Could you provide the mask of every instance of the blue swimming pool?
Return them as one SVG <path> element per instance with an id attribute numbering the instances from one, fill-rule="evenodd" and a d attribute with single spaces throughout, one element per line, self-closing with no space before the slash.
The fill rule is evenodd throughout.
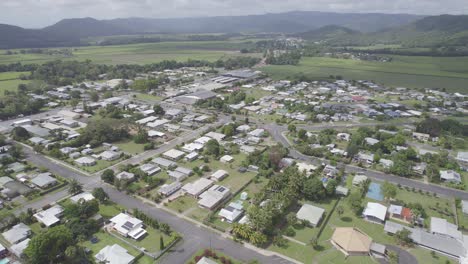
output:
<path id="1" fill-rule="evenodd" d="M 381 191 L 381 185 L 377 183 L 372 182 L 369 186 L 369 188 L 366 196 L 371 199 L 378 201 L 383 201 L 384 197 Z"/>
<path id="2" fill-rule="evenodd" d="M 0 262 L 0 264 L 7 264 L 11 261 L 7 258 L 3 259 L 1 259 Z"/>

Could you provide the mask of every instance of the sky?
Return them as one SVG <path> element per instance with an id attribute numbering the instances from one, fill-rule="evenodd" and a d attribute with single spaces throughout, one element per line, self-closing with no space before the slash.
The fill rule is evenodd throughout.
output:
<path id="1" fill-rule="evenodd" d="M 384 13 L 402 13 L 426 15 L 451 14 L 468 14 L 468 7 L 467 0 L 0 0 L 0 23 L 16 25 L 29 28 L 38 28 L 53 24 L 64 18 L 71 18 L 92 17 L 98 19 L 105 19 L 135 17 L 162 18 L 179 17 L 224 16 L 273 13 L 277 13 L 289 11 L 315 11 L 365 13 L 373 12 Z"/>

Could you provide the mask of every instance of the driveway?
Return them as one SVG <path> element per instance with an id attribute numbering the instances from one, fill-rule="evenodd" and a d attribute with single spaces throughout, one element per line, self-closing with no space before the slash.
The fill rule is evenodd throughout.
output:
<path id="1" fill-rule="evenodd" d="M 399 264 L 418 264 L 418 261 L 412 254 L 405 250 L 397 246 L 391 245 L 386 245 L 387 249 L 396 252 L 399 256 Z"/>

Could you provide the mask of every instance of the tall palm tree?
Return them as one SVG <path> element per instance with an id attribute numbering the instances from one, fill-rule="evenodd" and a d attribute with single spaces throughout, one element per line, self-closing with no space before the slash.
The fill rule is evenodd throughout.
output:
<path id="1" fill-rule="evenodd" d="M 72 179 L 69 184 L 70 184 L 69 186 L 68 193 L 72 195 L 82 192 L 83 188 L 82 184 L 79 183 L 76 179 Z"/>

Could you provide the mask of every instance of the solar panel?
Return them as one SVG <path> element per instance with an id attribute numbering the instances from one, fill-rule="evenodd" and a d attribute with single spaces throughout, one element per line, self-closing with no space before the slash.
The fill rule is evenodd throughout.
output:
<path id="1" fill-rule="evenodd" d="M 131 230 L 134 226 L 134 224 L 130 222 L 126 221 L 128 222 L 125 222 L 125 223 L 122 227 L 127 230 Z"/>

